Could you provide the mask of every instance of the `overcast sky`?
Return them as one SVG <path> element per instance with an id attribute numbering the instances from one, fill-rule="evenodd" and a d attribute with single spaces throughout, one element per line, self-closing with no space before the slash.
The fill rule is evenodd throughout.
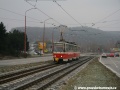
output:
<path id="1" fill-rule="evenodd" d="M 27 26 L 31 26 L 43 27 L 43 23 L 39 23 L 41 22 L 45 21 L 43 20 L 47 20 L 46 22 L 46 27 L 52 27 L 52 23 L 53 23 L 57 26 L 61 25 L 59 24 L 66 25 L 69 27 L 81 26 L 86 26 L 91 27 L 98 28 L 105 31 L 120 31 L 120 0 L 73 0 L 57 1 L 58 4 L 50 0 L 40 0 L 36 2 L 34 0 L 28 2 L 35 6 L 39 9 L 33 9 L 27 12 Z M 0 0 L 0 22 L 3 22 L 8 30 L 15 27 L 24 27 L 24 21 L 25 11 L 31 8 L 33 8 L 33 6 L 32 6 L 25 1 L 23 0 Z M 54 19 L 55 20 L 49 19 L 51 20 L 48 20 L 50 17 Z M 43 13 L 41 12 L 40 11 L 40 10 L 44 12 Z M 43 14 L 44 13 L 46 14 Z M 29 18 L 30 17 L 32 18 Z"/>

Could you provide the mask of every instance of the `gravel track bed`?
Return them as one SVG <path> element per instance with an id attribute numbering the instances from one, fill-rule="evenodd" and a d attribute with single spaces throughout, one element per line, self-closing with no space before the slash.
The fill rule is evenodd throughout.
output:
<path id="1" fill-rule="evenodd" d="M 0 74 L 13 71 L 21 69 L 23 69 L 36 66 L 50 63 L 53 63 L 52 59 L 51 61 L 41 62 L 34 63 L 24 64 L 17 65 L 7 66 L 1 66 L 0 69 Z"/>
<path id="2" fill-rule="evenodd" d="M 59 65 L 52 63 L 54 64 L 49 64 L 37 66 L 29 68 L 28 68 L 21 70 L 14 71 L 6 73 L 1 74 L 0 77 L 0 84 L 7 83 L 5 82 L 10 82 L 12 79 L 12 81 L 23 77 L 31 75 L 35 73 L 43 71 L 57 66 Z"/>
<path id="3" fill-rule="evenodd" d="M 79 67 L 75 70 L 70 73 L 64 77 L 60 79 L 60 80 L 56 82 L 52 85 L 45 89 L 46 90 L 63 90 L 63 87 L 68 84 L 70 83 L 68 81 L 76 75 L 83 69 L 92 61 L 94 60 L 94 58 L 91 60 Z"/>
<path id="4" fill-rule="evenodd" d="M 48 78 L 47 78 L 36 85 L 33 86 L 25 90 L 41 90 L 41 86 L 42 88 L 43 86 L 46 87 L 46 83 L 46 82 L 52 84 L 51 81 L 53 82 L 54 81 L 58 78 L 61 78 L 62 75 L 64 78 L 64 74 L 65 75 L 70 72 L 72 72 L 70 71 L 75 69 L 73 68 L 79 68 L 77 67 L 81 65 L 81 63 L 74 62 L 77 64 L 78 65 L 74 65 L 74 63 L 71 65 L 69 63 L 67 64 L 68 66 L 72 66 L 66 69 L 65 68 L 66 66 L 64 68 L 62 71 L 63 72 L 59 72 L 54 75 L 53 75 Z M 80 62 L 80 61 L 79 60 L 79 62 Z M 83 63 L 83 62 L 82 61 L 82 63 Z M 60 68 L 60 70 L 61 70 L 61 69 Z M 56 71 L 55 70 L 55 72 L 56 72 Z M 43 88 L 43 90 L 44 90 L 44 89 Z M 45 86 L 44 86 L 44 85 L 45 85 Z"/>
<path id="5" fill-rule="evenodd" d="M 74 90 L 74 89 L 75 86 L 80 87 L 96 87 L 94 86 L 99 87 L 117 87 L 117 89 L 115 90 L 120 90 L 120 78 L 118 77 L 112 72 L 104 66 L 98 61 L 98 58 L 96 58 L 96 59 L 92 61 L 82 70 L 78 70 L 79 72 L 71 78 L 66 81 L 64 80 L 60 82 L 62 83 L 58 82 L 60 83 L 58 84 L 57 83 L 55 88 L 55 86 L 53 87 L 48 88 L 47 90 Z M 60 86 L 57 87 L 57 86 L 58 85 Z M 54 89 L 49 89 L 52 88 Z M 60 85 L 61 84 L 61 87 Z"/>
<path id="6" fill-rule="evenodd" d="M 47 81 L 47 83 L 52 81 L 58 78 L 63 75 L 69 71 L 73 69 L 73 67 L 70 67 L 70 68 L 66 70 L 66 69 L 61 72 L 58 73 L 49 77 L 49 78 L 44 80 L 36 85 L 29 88 L 28 90 L 33 88 L 36 89 L 41 87 L 45 85 L 46 83 Z M 75 65 L 74 67 L 76 67 Z M 36 87 L 35 88 L 35 86 L 36 86 Z"/>
<path id="7" fill-rule="evenodd" d="M 38 80 L 37 81 L 42 77 L 43 77 L 52 72 L 52 73 L 58 71 L 60 69 L 61 70 L 63 68 L 68 67 L 70 63 L 69 64 L 65 64 L 64 66 L 64 64 L 53 68 L 52 69 L 43 71 L 32 75 L 27 76 L 23 78 L 21 78 L 17 80 L 15 80 L 9 83 L 3 84 L 0 86 L 1 89 L 4 90 L 10 90 L 17 89 L 14 87 L 18 87 L 21 86 L 25 84 L 27 84 L 34 81 L 34 80 Z M 73 63 L 74 63 L 74 62 L 73 61 Z"/>
<path id="8" fill-rule="evenodd" d="M 36 73 L 32 75 L 27 76 L 13 81 L 9 83 L 7 83 L 0 85 L 0 89 L 7 90 L 13 90 L 15 86 L 16 87 L 17 87 L 26 83 L 31 82 L 38 79 L 38 78 L 43 76 L 58 69 L 63 67 L 63 65 L 60 65 L 60 66 L 52 68 L 53 69 L 42 71 L 43 72 Z"/>

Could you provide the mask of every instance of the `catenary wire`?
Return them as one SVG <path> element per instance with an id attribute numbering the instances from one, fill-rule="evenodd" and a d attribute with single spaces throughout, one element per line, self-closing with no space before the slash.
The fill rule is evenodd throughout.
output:
<path id="1" fill-rule="evenodd" d="M 80 23 L 71 15 L 59 4 L 58 4 L 56 0 L 53 0 L 53 2 L 55 2 L 64 12 L 68 15 L 76 22 L 81 26 L 82 26 L 81 23 Z"/>
<path id="2" fill-rule="evenodd" d="M 6 18 L 0 17 L 2 19 L 10 20 L 11 21 L 15 21 L 24 22 L 24 20 L 16 19 L 10 18 Z M 41 23 L 42 25 L 43 22 L 32 21 L 28 21 L 26 22 L 35 23 Z M 53 25 L 53 23 L 50 23 L 46 22 L 46 24 L 50 24 Z"/>
<path id="3" fill-rule="evenodd" d="M 111 16 L 120 11 L 120 9 L 119 9 L 114 12 L 105 17 L 98 21 L 93 24 L 95 24 L 100 22 L 106 19 Z"/>
<path id="4" fill-rule="evenodd" d="M 13 11 L 2 8 L 0 8 L 2 10 L 15 14 L 21 16 L 25 16 L 25 15 L 17 13 Z M 26 17 L 37 21 L 41 21 L 40 20 L 27 16 Z"/>
<path id="5" fill-rule="evenodd" d="M 17 19 L 9 18 L 0 17 L 2 19 L 10 20 L 13 21 L 17 21 L 24 22 L 24 20 Z M 28 22 L 39 23 L 41 22 L 31 21 L 26 21 Z"/>
<path id="6" fill-rule="evenodd" d="M 59 24 L 62 24 L 56 20 L 55 19 L 51 17 L 47 14 L 34 5 L 27 1 L 26 1 L 28 4 L 34 7 L 39 11 L 43 13 L 45 15 L 50 18 L 52 18 L 52 20 L 53 20 Z"/>
<path id="7" fill-rule="evenodd" d="M 9 12 L 17 15 L 22 16 L 24 17 L 25 15 L 12 11 L 7 9 L 1 8 L 0 7 L 1 10 Z M 44 21 L 40 21 L 39 19 L 37 19 L 27 16 L 25 17 L 38 21 L 37 22 L 33 21 L 26 21 L 29 22 L 40 23 Z M 0 18 L 5 19 L 13 20 L 16 21 L 14 20 L 19 21 L 23 21 L 25 20 L 14 19 L 10 18 L 6 18 L 0 17 Z M 49 24 L 54 24 L 52 23 L 46 23 Z"/>
<path id="8" fill-rule="evenodd" d="M 101 26 L 98 28 L 109 26 L 116 24 L 119 24 L 120 22 L 118 22 L 116 23 L 110 24 L 102 26 Z"/>

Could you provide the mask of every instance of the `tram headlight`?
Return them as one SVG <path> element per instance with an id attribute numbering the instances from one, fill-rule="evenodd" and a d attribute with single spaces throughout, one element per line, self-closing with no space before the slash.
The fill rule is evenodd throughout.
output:
<path id="1" fill-rule="evenodd" d="M 62 56 L 61 55 L 61 57 L 62 57 Z"/>

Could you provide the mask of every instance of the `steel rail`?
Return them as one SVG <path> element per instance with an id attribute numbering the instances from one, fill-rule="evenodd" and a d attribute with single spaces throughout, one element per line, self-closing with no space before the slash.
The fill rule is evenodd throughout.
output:
<path id="1" fill-rule="evenodd" d="M 70 73 L 76 69 L 84 64 L 90 60 L 91 59 L 87 60 L 86 60 L 80 63 L 79 63 L 72 67 L 66 69 L 69 69 L 64 71 L 65 72 L 61 71 L 63 72 L 59 74 L 57 72 L 57 75 L 51 77 L 55 77 L 56 78 L 51 78 L 51 80 L 48 80 L 47 83 L 43 83 L 43 84 L 38 86 L 36 89 L 37 90 L 42 90 L 51 85 L 55 82 L 60 79 L 66 75 Z M 50 78 L 50 77 L 49 76 L 49 78 Z M 47 79 L 48 79 L 48 78 L 47 77 Z"/>
<path id="2" fill-rule="evenodd" d="M 25 76 L 33 74 L 44 70 L 52 68 L 59 65 L 54 64 L 46 64 L 48 65 L 38 66 L 34 67 L 21 70 L 16 70 L 18 71 L 8 73 L 6 74 L 2 74 L 0 77 L 0 84 L 4 84 L 4 83 L 12 81 L 16 79 L 21 78 Z"/>
<path id="3" fill-rule="evenodd" d="M 41 77 L 37 77 L 36 79 L 32 79 L 31 81 L 25 83 L 21 83 L 23 84 L 17 86 L 11 89 L 14 90 L 19 90 L 29 88 L 29 87 L 34 85 L 35 84 L 39 82 L 41 82 L 46 79 L 61 72 L 68 69 L 72 67 L 74 67 L 74 68 L 62 75 L 66 75 L 68 73 L 72 72 L 74 70 L 88 61 L 91 60 L 91 56 L 90 58 L 85 59 L 81 61 L 81 60 L 72 64 L 73 65 L 66 66 L 61 69 L 61 68 L 57 70 L 46 74 Z M 61 77 L 63 76 L 60 76 L 50 82 L 46 83 L 46 84 L 39 87 L 38 90 L 44 89 L 45 88 L 57 80 Z"/>

